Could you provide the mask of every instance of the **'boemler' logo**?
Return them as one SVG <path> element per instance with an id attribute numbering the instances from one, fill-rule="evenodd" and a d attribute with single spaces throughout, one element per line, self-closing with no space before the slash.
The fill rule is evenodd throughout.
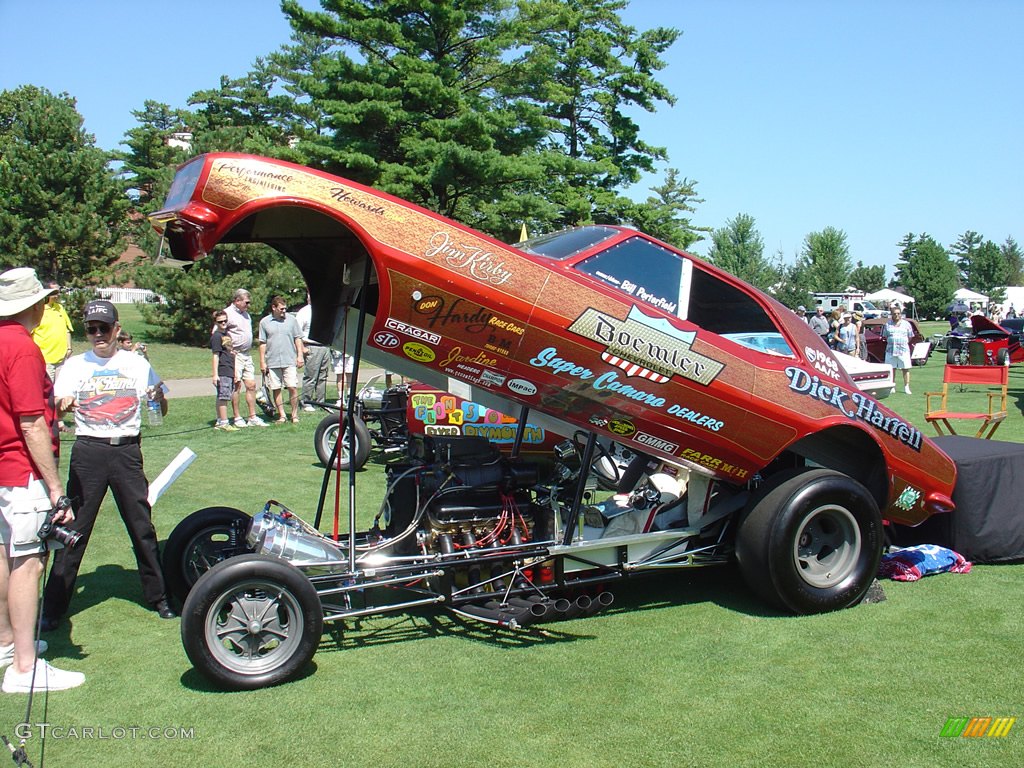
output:
<path id="1" fill-rule="evenodd" d="M 940 733 L 941 737 L 953 738 L 958 737 L 970 738 L 993 737 L 1007 737 L 1017 717 L 949 717 Z"/>
<path id="2" fill-rule="evenodd" d="M 589 307 L 569 326 L 569 331 L 605 345 L 604 360 L 620 367 L 630 376 L 640 376 L 660 382 L 666 381 L 675 374 L 705 385 L 710 384 L 724 367 L 722 363 L 695 352 L 691 347 L 697 335 L 696 331 L 682 331 L 673 327 L 667 320 L 648 316 L 633 306 L 625 321 Z"/>

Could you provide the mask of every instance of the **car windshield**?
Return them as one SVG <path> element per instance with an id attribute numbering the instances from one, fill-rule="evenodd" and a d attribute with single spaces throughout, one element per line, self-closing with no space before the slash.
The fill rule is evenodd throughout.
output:
<path id="1" fill-rule="evenodd" d="M 731 333 L 723 334 L 723 338 L 728 339 L 748 348 L 772 355 L 792 357 L 793 352 L 781 333 L 770 332 L 768 333 Z"/>
<path id="2" fill-rule="evenodd" d="M 606 226 L 584 226 L 541 236 L 515 244 L 514 247 L 525 252 L 559 260 L 563 260 L 582 252 L 618 234 L 619 230 L 615 228 Z"/>

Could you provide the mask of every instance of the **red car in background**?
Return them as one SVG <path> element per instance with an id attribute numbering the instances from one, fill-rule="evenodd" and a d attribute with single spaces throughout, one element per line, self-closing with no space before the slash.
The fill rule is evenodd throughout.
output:
<path id="1" fill-rule="evenodd" d="M 953 365 L 1006 365 L 1024 360 L 1024 350 L 1020 344 L 1024 335 L 1024 320 L 1017 318 L 1005 319 L 1000 325 L 981 315 L 971 315 L 959 327 L 960 333 L 949 333 L 945 339 L 947 363 Z"/>

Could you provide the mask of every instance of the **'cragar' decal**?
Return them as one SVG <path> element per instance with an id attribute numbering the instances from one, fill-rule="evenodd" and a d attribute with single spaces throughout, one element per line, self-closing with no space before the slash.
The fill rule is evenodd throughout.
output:
<path id="1" fill-rule="evenodd" d="M 800 368 L 790 366 L 785 369 L 791 391 L 805 395 L 831 406 L 849 418 L 860 420 L 891 436 L 916 451 L 920 452 L 922 443 L 922 433 L 897 417 L 887 415 L 880 410 L 873 399 L 858 391 L 851 393 L 837 386 L 822 383 L 821 379 Z"/>
<path id="2" fill-rule="evenodd" d="M 572 324 L 568 330 L 586 338 L 605 345 L 603 359 L 622 368 L 628 376 L 643 376 L 662 384 L 673 376 L 678 375 L 704 385 L 710 384 L 724 367 L 722 363 L 695 352 L 691 348 L 697 336 L 696 330 L 687 332 L 676 329 L 665 319 L 649 317 L 634 306 L 630 310 L 626 319 L 620 319 L 593 308 L 588 308 Z"/>
<path id="3" fill-rule="evenodd" d="M 432 345 L 440 344 L 441 338 L 439 335 L 414 326 L 393 318 L 388 318 L 385 323 L 385 327 L 402 333 L 408 335 Z"/>

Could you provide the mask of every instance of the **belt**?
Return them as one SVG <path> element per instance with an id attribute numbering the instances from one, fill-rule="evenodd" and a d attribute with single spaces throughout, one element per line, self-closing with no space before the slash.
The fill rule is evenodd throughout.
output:
<path id="1" fill-rule="evenodd" d="M 80 441 L 104 444 L 114 446 L 129 444 L 141 444 L 141 435 L 109 437 L 111 438 L 98 437 L 86 435 L 80 435 L 75 438 Z"/>

